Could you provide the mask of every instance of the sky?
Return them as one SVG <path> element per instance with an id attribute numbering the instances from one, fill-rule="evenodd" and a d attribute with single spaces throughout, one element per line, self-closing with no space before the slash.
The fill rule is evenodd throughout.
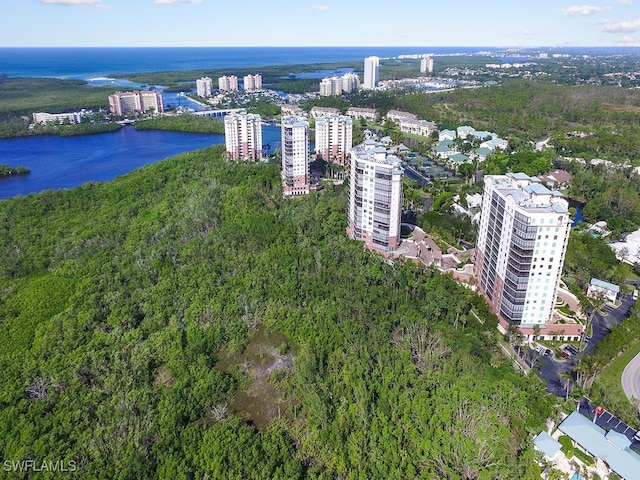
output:
<path id="1" fill-rule="evenodd" d="M 568 0 L 458 0 L 454 2 L 443 0 L 106 0 L 2 0 L 3 21 L 0 30 L 0 47 L 132 47 L 139 46 L 156 47 L 295 46 L 478 46 L 507 47 L 530 46 L 640 46 L 640 0 L 588 0 L 584 3 Z"/>

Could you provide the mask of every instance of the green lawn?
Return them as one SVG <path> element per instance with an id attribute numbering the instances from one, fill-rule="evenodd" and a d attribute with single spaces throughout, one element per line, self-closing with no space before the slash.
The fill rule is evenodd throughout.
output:
<path id="1" fill-rule="evenodd" d="M 627 398 L 622 388 L 621 381 L 621 377 L 624 370 L 628 364 L 636 355 L 640 353 L 640 340 L 636 339 L 620 356 L 613 361 L 611 365 L 604 369 L 595 381 L 593 390 L 599 392 L 605 392 L 603 400 L 607 409 L 611 411 L 628 424 L 637 428 L 639 424 L 637 412 L 635 408 Z"/>

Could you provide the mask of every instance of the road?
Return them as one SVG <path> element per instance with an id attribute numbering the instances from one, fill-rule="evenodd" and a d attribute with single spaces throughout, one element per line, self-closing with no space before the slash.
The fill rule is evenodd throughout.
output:
<path id="1" fill-rule="evenodd" d="M 635 301 L 633 300 L 631 295 L 626 295 L 621 298 L 621 304 L 616 308 L 606 307 L 607 311 L 607 316 L 602 316 L 598 311 L 594 316 L 592 324 L 593 329 L 590 342 L 584 347 L 583 354 L 589 353 L 605 335 L 609 333 L 613 327 L 619 324 L 630 315 L 630 310 Z M 569 371 L 574 367 L 577 360 L 575 356 L 565 360 L 556 360 L 551 356 L 544 356 L 538 355 L 540 363 L 540 374 L 547 384 L 547 391 L 558 397 L 565 397 L 566 392 L 564 386 L 564 381 L 560 378 L 559 374 Z M 640 385 L 640 368 L 632 383 Z"/>
<path id="2" fill-rule="evenodd" d="M 640 399 L 640 354 L 637 354 L 625 368 L 622 375 L 622 387 L 627 397 L 632 401 Z"/>

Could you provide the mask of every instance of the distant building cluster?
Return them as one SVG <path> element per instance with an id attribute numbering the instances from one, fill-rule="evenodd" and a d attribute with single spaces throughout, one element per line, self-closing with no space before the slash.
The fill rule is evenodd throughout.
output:
<path id="1" fill-rule="evenodd" d="M 76 112 L 71 112 L 54 114 L 42 112 L 33 113 L 33 117 L 34 123 L 42 124 L 53 123 L 58 123 L 65 124 L 63 123 L 76 124 L 81 123 L 84 116 L 93 112 L 88 112 L 83 109 L 83 110 Z"/>
<path id="2" fill-rule="evenodd" d="M 337 76 L 323 78 L 321 81 L 319 86 L 320 90 L 319 92 L 321 96 L 338 96 L 344 93 L 351 93 L 357 91 L 360 85 L 360 81 L 358 75 L 354 73 L 347 73 L 339 77 Z"/>
<path id="3" fill-rule="evenodd" d="M 229 114 L 224 117 L 225 133 L 225 139 L 227 158 L 231 160 L 248 160 L 255 161 L 262 158 L 262 121 L 260 115 L 243 113 Z"/>
<path id="4" fill-rule="evenodd" d="M 154 91 L 132 91 L 128 92 L 118 92 L 109 96 L 110 113 L 121 116 L 133 113 L 142 113 L 149 112 L 160 113 L 164 112 L 162 93 Z"/>
<path id="5" fill-rule="evenodd" d="M 479 131 L 470 126 L 458 126 L 456 130 L 443 129 L 439 131 L 439 142 L 435 144 L 432 150 L 435 156 L 448 162 L 450 167 L 454 168 L 464 163 L 470 163 L 474 160 L 483 161 L 496 150 L 500 150 L 505 151 L 508 147 L 508 141 L 499 137 L 495 133 L 486 131 Z M 474 149 L 467 155 L 460 152 L 457 143 L 454 141 L 458 138 L 465 140 L 471 140 L 481 141 L 478 148 Z"/>
<path id="6" fill-rule="evenodd" d="M 325 116 L 330 115 L 337 115 L 341 111 L 336 108 L 331 107 L 327 107 L 313 106 L 309 112 L 309 116 L 315 119 Z"/>
<path id="7" fill-rule="evenodd" d="M 196 80 L 196 92 L 198 96 L 203 97 L 212 97 L 212 92 L 213 86 L 212 79 L 208 77 L 203 77 Z"/>
<path id="8" fill-rule="evenodd" d="M 233 75 L 227 76 L 226 75 L 218 78 L 218 86 L 219 90 L 224 92 L 231 91 L 238 91 L 238 81 L 237 76 Z"/>
<path id="9" fill-rule="evenodd" d="M 356 120 L 363 119 L 370 121 L 377 121 L 379 117 L 377 110 L 372 108 L 356 107 L 349 107 L 346 114 Z"/>
<path id="10" fill-rule="evenodd" d="M 332 114 L 316 118 L 316 136 L 315 143 L 317 155 L 326 161 L 344 165 L 347 163 L 350 149 L 352 148 L 352 117 L 336 114 Z"/>
<path id="11" fill-rule="evenodd" d="M 421 120 L 415 115 L 411 113 L 395 110 L 390 110 L 387 114 L 386 118 L 393 121 L 398 124 L 399 129 L 403 132 L 427 137 L 431 135 L 431 133 L 437 131 L 437 124 L 433 122 L 425 120 Z"/>
<path id="12" fill-rule="evenodd" d="M 310 193 L 309 166 L 309 123 L 305 120 L 296 116 L 284 116 L 281 122 L 281 136 L 282 176 L 283 192 L 284 196 L 296 196 Z"/>
<path id="13" fill-rule="evenodd" d="M 353 147 L 351 151 L 349 189 L 348 222 L 347 233 L 350 238 L 364 242 L 366 247 L 383 253 L 394 252 L 400 244 L 401 217 L 403 198 L 403 180 L 404 172 L 400 158 L 392 154 L 382 145 L 372 140 L 368 140 L 361 144 Z"/>
<path id="14" fill-rule="evenodd" d="M 238 78 L 234 75 L 225 76 L 227 75 L 218 78 L 218 89 L 222 92 L 234 92 L 239 90 Z M 258 91 L 262 89 L 262 74 L 250 74 L 243 77 L 243 89 L 246 91 Z"/>
<path id="15" fill-rule="evenodd" d="M 379 78 L 379 65 L 380 59 L 376 56 L 372 56 L 364 59 L 364 71 L 362 89 L 373 89 L 378 86 Z"/>

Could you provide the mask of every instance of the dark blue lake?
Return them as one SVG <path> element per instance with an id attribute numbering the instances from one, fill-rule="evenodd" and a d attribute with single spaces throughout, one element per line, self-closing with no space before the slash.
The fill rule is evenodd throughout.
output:
<path id="1" fill-rule="evenodd" d="M 72 188 L 90 181 L 106 181 L 127 173 L 144 165 L 160 161 L 178 154 L 224 143 L 224 134 L 196 134 L 161 131 L 137 131 L 130 127 L 124 127 L 117 132 L 96 135 L 69 137 L 45 136 L 0 140 L 0 164 L 6 164 L 12 167 L 23 165 L 30 168 L 30 174 L 0 179 L 0 199 L 37 192 L 48 189 Z M 280 126 L 263 126 L 263 145 L 270 144 L 270 154 L 274 151 L 280 140 Z"/>

